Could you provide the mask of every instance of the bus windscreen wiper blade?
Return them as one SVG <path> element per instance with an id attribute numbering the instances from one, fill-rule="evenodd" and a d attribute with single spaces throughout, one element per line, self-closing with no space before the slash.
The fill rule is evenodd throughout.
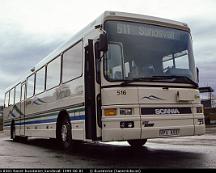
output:
<path id="1" fill-rule="evenodd" d="M 124 80 L 120 85 L 122 86 L 126 86 L 131 83 L 136 82 L 150 82 L 154 81 L 159 82 L 165 82 L 163 81 L 169 82 L 173 82 L 177 79 L 170 76 L 169 77 L 167 76 L 163 77 L 165 76 L 153 76 L 151 77 L 144 77 L 136 78 L 128 80 Z"/>
<path id="2" fill-rule="evenodd" d="M 124 86 L 125 86 L 133 82 L 137 82 L 139 80 L 133 80 L 135 79 L 131 80 L 125 80 L 119 85 Z"/>
<path id="3" fill-rule="evenodd" d="M 147 77 L 149 78 L 136 78 L 129 80 L 125 80 L 119 85 L 124 86 L 125 86 L 131 83 L 136 82 L 143 82 L 143 81 L 147 82 L 151 81 L 151 78 Z"/>
<path id="4" fill-rule="evenodd" d="M 198 87 L 198 84 L 189 78 L 190 77 L 184 76 L 171 75 L 169 76 L 152 76 L 153 79 L 160 80 L 166 80 L 166 79 L 170 80 L 174 81 L 172 80 L 177 80 L 181 82 L 186 82 L 191 84 L 197 87 Z"/>
<path id="5" fill-rule="evenodd" d="M 154 81 L 159 82 L 165 82 L 163 81 L 169 82 L 173 82 L 177 81 L 183 83 L 189 83 L 195 86 L 196 87 L 198 87 L 198 84 L 186 76 L 181 76 L 172 75 L 168 76 L 156 76 L 146 77 L 140 78 L 136 78 L 129 80 L 125 80 L 119 85 L 124 86 L 126 86 L 131 83 L 136 82 L 150 82 Z"/>

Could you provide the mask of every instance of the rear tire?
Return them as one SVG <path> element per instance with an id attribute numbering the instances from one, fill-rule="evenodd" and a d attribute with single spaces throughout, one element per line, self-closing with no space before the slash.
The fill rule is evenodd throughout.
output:
<path id="1" fill-rule="evenodd" d="M 13 120 L 11 123 L 11 130 L 10 128 L 11 137 L 10 137 L 13 141 L 17 141 L 16 131 L 15 127 L 15 123 Z"/>
<path id="2" fill-rule="evenodd" d="M 71 125 L 69 119 L 70 118 L 64 117 L 58 122 L 57 127 L 57 140 L 61 147 L 61 148 L 65 149 L 69 149 L 71 147 L 72 143 Z"/>
<path id="3" fill-rule="evenodd" d="M 141 139 L 137 140 L 129 140 L 127 141 L 131 147 L 137 148 L 141 148 L 147 141 L 147 139 Z"/>

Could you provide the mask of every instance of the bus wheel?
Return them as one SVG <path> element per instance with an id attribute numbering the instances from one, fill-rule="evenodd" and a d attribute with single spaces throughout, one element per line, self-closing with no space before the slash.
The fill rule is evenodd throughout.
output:
<path id="1" fill-rule="evenodd" d="M 16 138 L 17 140 L 15 129 L 16 131 L 15 127 L 15 123 L 13 120 L 11 123 L 11 127 L 10 131 L 11 135 L 11 139 L 14 141 L 16 141 Z"/>
<path id="2" fill-rule="evenodd" d="M 60 145 L 63 149 L 67 149 L 71 147 L 72 143 L 71 125 L 69 119 L 70 118 L 66 118 L 66 117 L 62 119 L 59 123 L 57 127 L 57 139 Z"/>
<path id="3" fill-rule="evenodd" d="M 147 139 L 141 139 L 137 140 L 129 140 L 127 141 L 130 145 L 131 146 L 135 148 L 139 148 L 143 146 L 147 141 Z"/>

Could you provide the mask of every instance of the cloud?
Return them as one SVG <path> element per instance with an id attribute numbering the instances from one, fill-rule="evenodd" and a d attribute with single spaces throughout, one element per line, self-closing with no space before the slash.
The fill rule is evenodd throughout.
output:
<path id="1" fill-rule="evenodd" d="M 216 59 L 216 44 L 215 46 L 216 40 L 216 25 L 215 20 L 210 17 L 205 16 L 200 18 L 196 17 L 191 17 L 180 19 L 183 21 L 188 24 L 191 29 L 192 36 L 193 40 L 193 44 L 194 54 L 196 65 L 199 69 L 200 73 L 200 81 L 199 85 L 202 86 L 210 86 L 215 90 L 214 94 L 216 94 L 216 80 L 215 75 L 216 69 L 215 71 Z"/>
<path id="2" fill-rule="evenodd" d="M 31 34 L 27 33 L 23 33 L 21 29 L 17 26 L 12 26 L 5 25 L 0 28 L 0 47 L 1 45 L 0 54 L 0 82 L 1 80 L 0 87 L 0 103 L 2 103 L 3 98 L 5 89 L 16 82 L 25 72 L 30 71 L 31 67 L 35 66 L 40 60 L 46 56 L 62 43 L 66 38 L 68 34 L 56 34 L 51 37 L 46 35 Z"/>
<path id="3" fill-rule="evenodd" d="M 94 19 L 104 11 L 107 10 L 121 11 L 140 14 L 150 15 L 184 22 L 189 24 L 192 32 L 195 58 L 196 64 L 200 70 L 201 85 L 211 81 L 216 91 L 215 78 L 214 80 L 215 71 L 216 45 L 216 26 L 215 19 L 216 15 L 215 10 L 216 4 L 216 0 L 183 0 L 179 1 L 167 0 L 153 0 L 149 1 L 145 0 L 90 0 L 92 1 L 80 0 L 75 2 L 70 0 L 54 1 L 56 0 L 31 0 L 33 1 L 26 0 L 12 1 L 4 0 L 0 0 L 1 4 L 0 9 L 0 83 L 0 105 L 5 87 L 11 85 L 20 76 L 26 71 L 30 70 L 33 66 L 70 36 L 78 31 Z"/>
<path id="4" fill-rule="evenodd" d="M 191 29 L 191 32 L 193 37 L 194 47 L 198 49 L 201 53 L 203 51 L 199 49 L 205 49 L 212 50 L 215 46 L 216 38 L 216 34 L 215 29 L 216 31 L 216 25 L 215 21 L 210 21 L 200 20 L 196 18 L 192 19 L 191 18 L 189 22 L 188 22 Z"/>

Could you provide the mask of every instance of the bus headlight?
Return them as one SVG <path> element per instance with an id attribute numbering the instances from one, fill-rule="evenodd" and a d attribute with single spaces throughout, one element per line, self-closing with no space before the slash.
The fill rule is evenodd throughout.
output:
<path id="1" fill-rule="evenodd" d="M 115 108 L 108 108 L 104 109 L 104 115 L 107 116 L 116 116 L 117 114 L 117 109 Z"/>
<path id="2" fill-rule="evenodd" d="M 120 108 L 120 115 L 132 115 L 132 108 Z"/>

